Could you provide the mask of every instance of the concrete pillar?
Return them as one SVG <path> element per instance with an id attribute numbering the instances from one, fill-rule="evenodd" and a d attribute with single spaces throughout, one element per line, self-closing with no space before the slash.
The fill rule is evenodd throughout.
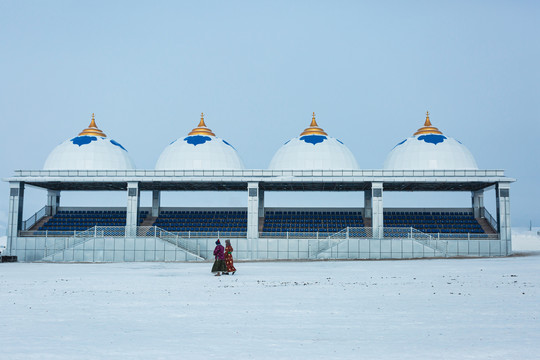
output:
<path id="1" fill-rule="evenodd" d="M 483 218 L 485 217 L 484 210 L 484 190 L 477 190 L 479 191 L 475 191 L 471 192 L 472 200 L 472 204 L 473 214 L 475 218 Z"/>
<path id="2" fill-rule="evenodd" d="M 384 219 L 383 214 L 383 182 L 373 182 L 371 191 L 372 213 L 372 218 L 373 238 L 383 238 L 384 235 L 383 224 Z"/>
<path id="3" fill-rule="evenodd" d="M 503 254 L 510 255 L 512 251 L 511 242 L 511 229 L 510 196 L 509 192 L 510 190 L 510 183 L 503 182 L 505 183 L 496 183 L 496 196 L 497 218 L 497 231 L 499 234 L 502 246 L 503 246 Z"/>
<path id="4" fill-rule="evenodd" d="M 60 206 L 60 191 L 58 190 L 47 190 L 47 200 L 46 215 L 49 216 L 53 216 L 57 214 L 59 206 Z"/>
<path id="5" fill-rule="evenodd" d="M 258 214 L 258 218 L 260 219 L 264 219 L 265 214 L 264 203 L 264 194 L 265 196 L 264 190 L 260 189 L 259 190 L 259 195 Z"/>
<path id="6" fill-rule="evenodd" d="M 10 182 L 10 192 L 9 205 L 7 234 L 6 255 L 16 255 L 14 251 L 15 243 L 17 241 L 18 233 L 22 229 L 23 217 L 24 189 L 24 182 Z"/>
<path id="7" fill-rule="evenodd" d="M 371 219 L 372 217 L 372 190 L 365 190 L 364 193 L 364 218 Z"/>
<path id="8" fill-rule="evenodd" d="M 152 212 L 151 216 L 153 217 L 157 217 L 159 216 L 160 208 L 160 191 L 158 190 L 153 190 L 152 193 Z"/>
<path id="9" fill-rule="evenodd" d="M 139 215 L 140 196 L 139 183 L 137 182 L 128 182 L 127 187 L 127 196 L 126 219 L 126 236 L 136 236 L 136 230 L 138 225 Z"/>
<path id="10" fill-rule="evenodd" d="M 254 255 L 253 252 L 256 252 L 257 246 L 256 246 L 258 239 L 259 235 L 258 230 L 259 206 L 259 186 L 258 182 L 248 182 L 248 196 L 247 219 L 247 233 L 248 243 L 250 243 L 250 249 L 253 259 Z"/>

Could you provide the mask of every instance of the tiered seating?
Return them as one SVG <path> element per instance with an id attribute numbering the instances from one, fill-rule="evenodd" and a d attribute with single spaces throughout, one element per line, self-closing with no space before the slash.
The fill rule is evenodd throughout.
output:
<path id="1" fill-rule="evenodd" d="M 77 211 L 60 211 L 39 228 L 36 235 L 38 235 L 47 231 L 52 235 L 56 232 L 77 231 L 83 231 L 95 226 L 126 226 L 126 211 L 121 211 L 89 210 L 79 210 Z M 140 216 L 139 223 L 142 223 L 148 214 L 148 211 L 141 211 Z"/>
<path id="2" fill-rule="evenodd" d="M 484 231 L 471 212 L 417 212 L 395 211 L 384 212 L 384 227 L 412 227 L 420 231 L 427 233 L 456 234 L 470 233 L 473 234 L 483 234 Z"/>
<path id="3" fill-rule="evenodd" d="M 266 211 L 263 229 L 263 232 L 271 233 L 304 232 L 335 233 L 349 227 L 364 227 L 363 220 L 361 212 L 349 211 L 330 211 L 326 212 L 314 211 Z"/>
<path id="4" fill-rule="evenodd" d="M 153 225 L 169 231 L 178 232 L 226 232 L 247 232 L 247 211 L 223 211 L 161 211 L 159 216 L 156 220 Z"/>

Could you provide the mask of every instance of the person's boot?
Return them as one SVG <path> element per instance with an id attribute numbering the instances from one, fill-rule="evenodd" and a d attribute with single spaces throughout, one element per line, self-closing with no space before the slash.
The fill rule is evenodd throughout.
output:
<path id="1" fill-rule="evenodd" d="M 215 276 L 221 276 L 221 274 L 219 272 L 214 275 Z"/>

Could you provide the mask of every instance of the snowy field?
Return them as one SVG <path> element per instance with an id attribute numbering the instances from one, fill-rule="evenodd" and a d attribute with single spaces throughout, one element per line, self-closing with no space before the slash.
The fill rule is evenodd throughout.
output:
<path id="1" fill-rule="evenodd" d="M 42 264 L 38 263 L 0 264 L 0 304 L 1 308 L 0 337 L 0 353 L 4 359 L 296 359 L 305 358 L 362 359 L 539 359 L 540 352 L 540 237 L 525 233 L 514 237 L 514 244 L 522 255 L 504 258 L 382 261 L 258 262 L 237 263 L 238 274 L 232 276 L 212 277 L 209 263 Z"/>

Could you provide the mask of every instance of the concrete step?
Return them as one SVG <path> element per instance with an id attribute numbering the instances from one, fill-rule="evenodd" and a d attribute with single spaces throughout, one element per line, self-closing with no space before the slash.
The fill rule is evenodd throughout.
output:
<path id="1" fill-rule="evenodd" d="M 53 217 L 51 216 L 45 216 L 36 223 L 29 229 L 26 231 L 36 231 L 48 221 Z"/>
<path id="2" fill-rule="evenodd" d="M 148 216 L 145 219 L 139 226 L 152 226 L 157 218 L 158 217 Z"/>
<path id="3" fill-rule="evenodd" d="M 479 218 L 475 219 L 477 220 L 479 224 L 482 228 L 486 234 L 497 234 L 497 232 L 485 218 Z"/>

